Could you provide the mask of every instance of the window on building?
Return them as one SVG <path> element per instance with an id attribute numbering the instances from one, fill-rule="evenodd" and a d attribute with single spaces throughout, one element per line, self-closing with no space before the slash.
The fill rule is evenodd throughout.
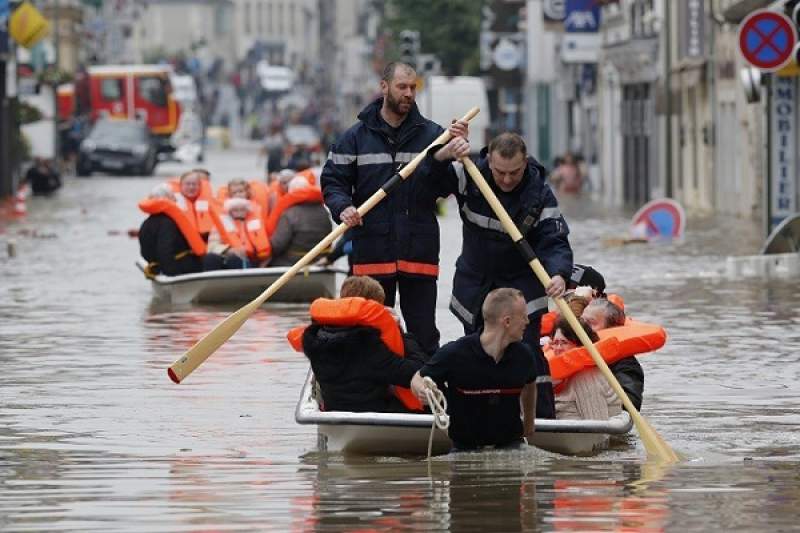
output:
<path id="1" fill-rule="evenodd" d="M 289 7 L 290 11 L 290 15 L 289 32 L 293 33 L 297 32 L 296 17 L 296 5 L 292 3 Z"/>
<path id="2" fill-rule="evenodd" d="M 273 13 L 273 6 L 271 0 L 267 5 L 267 27 L 269 33 L 274 33 L 275 29 Z"/>
<path id="3" fill-rule="evenodd" d="M 123 80 L 116 78 L 106 78 L 101 81 L 100 88 L 101 98 L 106 101 L 117 101 L 122 99 L 123 91 Z"/>
<path id="4" fill-rule="evenodd" d="M 264 19 L 263 0 L 257 0 L 256 9 L 256 21 L 257 33 L 260 37 L 264 32 Z"/>
<path id="5" fill-rule="evenodd" d="M 214 27 L 215 36 L 220 36 L 225 35 L 231 32 L 231 14 L 226 5 L 220 4 L 215 8 Z"/>
<path id="6" fill-rule="evenodd" d="M 283 37 L 284 33 L 284 15 L 283 4 L 279 3 L 277 6 L 277 34 Z"/>
<path id="7" fill-rule="evenodd" d="M 252 29 L 251 24 L 252 17 L 251 6 L 250 2 L 245 2 L 244 5 L 243 16 L 244 14 L 244 23 L 243 25 L 245 34 L 250 34 Z"/>

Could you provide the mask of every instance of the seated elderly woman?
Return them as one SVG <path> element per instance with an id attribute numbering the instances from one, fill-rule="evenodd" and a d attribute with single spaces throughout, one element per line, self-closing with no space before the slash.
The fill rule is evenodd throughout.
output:
<path id="1" fill-rule="evenodd" d="M 597 367 L 592 367 L 584 369 L 570 377 L 565 383 L 557 387 L 555 399 L 556 419 L 595 419 L 604 420 L 621 413 L 621 402 Z M 550 344 L 553 355 L 557 357 L 573 349 L 581 347 L 581 343 L 577 335 L 569 324 L 564 318 L 560 318 L 555 325 L 553 337 Z M 598 342 L 598 336 L 584 320 L 578 319 L 585 332 L 593 342 Z"/>
<path id="2" fill-rule="evenodd" d="M 637 410 L 641 409 L 643 396 L 644 378 L 643 368 L 635 356 L 629 356 L 608 366 L 615 376 Z M 591 301 L 580 316 L 596 331 L 625 325 L 626 319 L 624 310 L 607 299 L 603 298 L 598 298 Z"/>
<path id="3" fill-rule="evenodd" d="M 226 262 L 232 265 L 238 262 L 238 268 L 263 267 L 269 263 L 272 251 L 270 240 L 267 234 L 263 219 L 259 215 L 258 206 L 246 198 L 233 197 L 224 201 L 224 212 L 220 217 L 222 227 L 212 232 L 209 239 L 209 246 L 215 250 L 219 250 L 226 258 Z"/>

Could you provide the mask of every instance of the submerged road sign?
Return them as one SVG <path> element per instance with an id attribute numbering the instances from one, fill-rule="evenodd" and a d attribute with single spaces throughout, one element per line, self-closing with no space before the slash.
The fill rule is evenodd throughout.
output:
<path id="1" fill-rule="evenodd" d="M 749 14 L 740 25 L 739 34 L 739 45 L 742 55 L 751 65 L 764 71 L 776 71 L 785 65 L 792 57 L 794 48 L 797 41 L 797 32 L 790 18 L 782 13 L 763 9 Z"/>

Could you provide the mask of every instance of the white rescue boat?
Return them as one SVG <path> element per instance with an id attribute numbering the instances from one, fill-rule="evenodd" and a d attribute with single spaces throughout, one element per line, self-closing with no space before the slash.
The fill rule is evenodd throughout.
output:
<path id="1" fill-rule="evenodd" d="M 252 300 L 292 267 L 268 267 L 260 268 L 217 270 L 174 276 L 157 275 L 150 280 L 156 297 L 174 304 L 203 303 L 222 303 Z M 271 302 L 310 302 L 319 297 L 332 298 L 336 293 L 336 271 L 325 267 L 311 266 L 302 270 L 277 291 L 270 299 Z M 135 264 L 143 273 L 147 263 L 141 257 Z"/>
<path id="2" fill-rule="evenodd" d="M 377 455 L 408 454 L 426 454 L 433 416 L 429 414 L 320 411 L 313 375 L 310 370 L 295 412 L 295 419 L 300 425 L 317 425 L 320 448 L 332 452 Z M 573 455 L 589 455 L 608 446 L 611 436 L 629 433 L 633 425 L 629 414 L 623 410 L 621 414 L 606 420 L 561 420 L 539 419 L 535 420 L 535 435 L 528 443 L 551 452 Z M 446 453 L 452 446 L 447 434 L 438 428 L 434 430 L 433 453 Z"/>

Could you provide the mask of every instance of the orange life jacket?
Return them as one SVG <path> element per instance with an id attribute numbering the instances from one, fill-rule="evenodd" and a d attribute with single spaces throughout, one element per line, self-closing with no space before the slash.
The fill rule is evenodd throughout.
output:
<path id="1" fill-rule="evenodd" d="M 254 180 L 249 182 L 250 195 L 250 199 L 253 204 L 258 206 L 262 217 L 266 223 L 269 210 L 269 197 L 270 191 L 268 185 L 262 181 Z M 228 186 L 223 186 L 218 189 L 216 198 L 220 206 L 222 205 L 228 197 Z"/>
<path id="2" fill-rule="evenodd" d="M 174 221 L 182 234 L 187 241 L 193 254 L 199 256 L 203 256 L 206 252 L 206 244 L 195 228 L 188 219 L 183 211 L 173 202 L 164 198 L 148 199 L 140 201 L 138 205 L 141 211 L 150 215 L 160 214 L 164 214 Z"/>
<path id="3" fill-rule="evenodd" d="M 249 259 L 254 262 L 259 262 L 270 257 L 272 252 L 271 244 L 262 220 L 257 213 L 250 212 L 244 220 L 235 219 L 226 214 L 220 217 L 224 232 L 221 233 L 221 238 L 224 243 L 236 248 L 244 248 Z"/>
<path id="4" fill-rule="evenodd" d="M 624 299 L 619 295 L 618 294 L 609 293 L 607 296 L 608 301 L 616 305 L 622 310 L 624 311 L 625 307 L 624 303 Z"/>
<path id="5" fill-rule="evenodd" d="M 660 326 L 628 319 L 625 325 L 601 330 L 596 333 L 600 339 L 595 345 L 605 362 L 610 365 L 624 358 L 654 351 L 660 348 L 665 344 L 667 336 L 665 330 Z M 582 346 L 567 351 L 558 356 L 553 355 L 553 349 L 548 345 L 544 347 L 544 354 L 548 361 L 555 386 L 555 392 L 559 392 L 563 388 L 566 379 L 586 368 L 595 367 L 594 361 L 586 349 Z"/>
<path id="6" fill-rule="evenodd" d="M 311 303 L 310 312 L 312 320 L 317 323 L 323 325 L 348 327 L 353 326 L 365 326 L 377 329 L 380 333 L 381 342 L 395 355 L 400 358 L 404 357 L 404 346 L 402 333 L 395 319 L 386 307 L 377 302 L 359 297 L 352 297 L 335 300 L 320 298 Z M 423 405 L 409 389 L 395 386 L 392 391 L 408 410 L 423 411 Z M 294 350 L 303 352 L 302 337 L 307 325 L 291 329 L 287 337 Z"/>
<path id="7" fill-rule="evenodd" d="M 310 203 L 323 203 L 323 198 L 321 189 L 317 187 L 308 187 L 295 190 L 280 197 L 276 206 L 270 213 L 267 224 L 267 230 L 269 235 L 273 234 L 284 211 L 297 204 Z"/>
<path id="8" fill-rule="evenodd" d="M 311 167 L 302 171 L 297 172 L 296 176 L 300 176 L 305 177 L 311 186 L 317 186 L 317 177 Z"/>
<path id="9" fill-rule="evenodd" d="M 260 206 L 262 210 L 262 214 L 265 222 L 266 223 L 270 208 L 269 201 L 270 190 L 268 185 L 262 181 L 254 180 L 250 182 L 250 190 L 251 200 Z"/>
<path id="10" fill-rule="evenodd" d="M 540 329 L 540 336 L 551 336 L 554 331 L 555 324 L 559 316 L 558 311 L 554 310 L 546 313 L 542 315 Z"/>
<path id="11" fill-rule="evenodd" d="M 210 196 L 199 195 L 193 202 L 189 200 L 179 193 L 175 193 L 177 206 L 186 214 L 188 219 L 196 228 L 201 235 L 207 235 L 215 227 L 220 230 L 221 224 L 218 213 L 218 208 L 215 200 Z"/>

